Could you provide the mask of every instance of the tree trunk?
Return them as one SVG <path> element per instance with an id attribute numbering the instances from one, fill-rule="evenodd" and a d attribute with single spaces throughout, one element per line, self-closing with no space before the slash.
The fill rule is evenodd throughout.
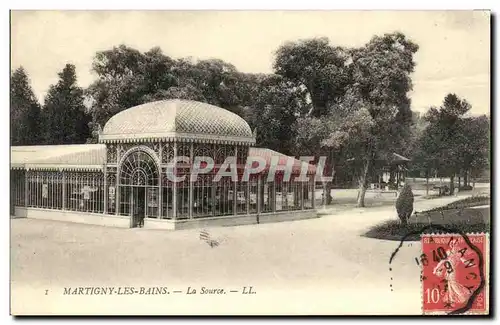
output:
<path id="1" fill-rule="evenodd" d="M 365 207 L 365 203 L 364 201 L 367 188 L 366 183 L 367 178 L 370 165 L 372 159 L 368 159 L 364 168 L 363 174 L 360 176 L 359 183 L 359 188 L 357 202 L 357 207 Z"/>
<path id="2" fill-rule="evenodd" d="M 469 181 L 468 176 L 468 171 L 467 168 L 464 172 L 464 186 L 468 186 Z"/>
<path id="3" fill-rule="evenodd" d="M 333 198 L 331 194 L 331 190 L 333 186 L 333 178 L 335 174 L 335 166 L 332 164 L 330 172 L 330 176 L 332 177 L 332 181 L 324 182 L 323 183 L 323 192 L 324 204 L 328 205 L 332 204 Z"/>
<path id="4" fill-rule="evenodd" d="M 449 194 L 450 196 L 454 194 L 455 184 L 454 185 L 455 175 L 451 175 L 453 176 L 450 176 L 450 192 Z"/>
<path id="5" fill-rule="evenodd" d="M 357 207 L 365 207 L 365 202 L 364 202 L 366 191 L 366 186 L 361 184 L 358 192 Z"/>
<path id="6" fill-rule="evenodd" d="M 429 194 L 429 174 L 430 173 L 426 172 L 426 196 L 430 195 Z"/>
<path id="7" fill-rule="evenodd" d="M 458 175 L 458 190 L 460 190 L 461 182 L 461 172 L 459 172 Z"/>
<path id="8" fill-rule="evenodd" d="M 332 183 L 333 182 L 326 182 L 323 188 L 324 188 L 324 193 L 325 201 L 326 205 L 330 205 L 331 204 L 333 199 L 331 195 Z"/>

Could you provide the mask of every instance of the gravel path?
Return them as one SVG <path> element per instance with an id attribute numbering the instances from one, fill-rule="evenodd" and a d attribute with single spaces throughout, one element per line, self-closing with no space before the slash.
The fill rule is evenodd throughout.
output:
<path id="1" fill-rule="evenodd" d="M 382 221 L 396 218 L 393 206 L 370 209 L 358 209 L 341 214 L 309 220 L 268 224 L 208 229 L 210 236 L 219 242 L 219 246 L 212 248 L 199 238 L 199 229 L 172 232 L 140 229 L 122 229 L 42 220 L 16 219 L 11 221 L 11 281 L 12 285 L 11 312 L 15 314 L 72 314 L 302 314 L 421 314 L 419 270 L 414 261 L 420 250 L 420 243 L 405 244 L 390 267 L 387 261 L 399 243 L 361 237 L 368 228 Z M 184 293 L 165 295 L 101 295 L 73 296 L 63 295 L 64 287 L 70 286 L 166 286 L 171 290 L 182 290 Z M 221 295 L 185 295 L 188 286 L 193 288 L 214 287 L 240 291 Z M 417 210 L 449 203 L 453 198 L 445 198 L 416 203 Z M 241 295 L 243 286 L 252 286 L 257 295 Z"/>

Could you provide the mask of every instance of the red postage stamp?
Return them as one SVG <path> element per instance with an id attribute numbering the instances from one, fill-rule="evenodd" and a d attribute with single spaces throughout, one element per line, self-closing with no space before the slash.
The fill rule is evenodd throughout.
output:
<path id="1" fill-rule="evenodd" d="M 422 267 L 422 301 L 424 314 L 488 314 L 487 285 L 488 279 L 487 260 L 489 259 L 487 238 L 486 234 L 472 234 L 468 235 L 452 234 L 427 234 L 422 236 L 422 253 L 420 260 Z"/>

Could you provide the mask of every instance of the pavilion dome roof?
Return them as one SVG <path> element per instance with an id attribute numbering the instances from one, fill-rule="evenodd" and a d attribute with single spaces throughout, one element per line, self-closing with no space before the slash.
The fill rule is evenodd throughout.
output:
<path id="1" fill-rule="evenodd" d="M 191 142 L 254 144 L 255 138 L 248 123 L 241 117 L 227 110 L 210 104 L 188 100 L 173 99 L 152 102 L 129 108 L 118 113 L 109 119 L 99 136 L 100 142 L 131 142 L 178 139 Z"/>

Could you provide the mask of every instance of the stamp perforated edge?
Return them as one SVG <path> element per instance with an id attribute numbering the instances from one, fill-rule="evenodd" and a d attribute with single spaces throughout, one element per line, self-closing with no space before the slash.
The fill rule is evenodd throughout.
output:
<path id="1" fill-rule="evenodd" d="M 490 280 L 489 282 L 490 268 L 490 242 L 489 238 L 490 234 L 487 232 L 472 232 L 464 234 L 468 237 L 472 235 L 473 236 L 484 236 L 485 240 L 485 250 L 484 254 L 485 268 L 484 272 L 485 274 L 485 285 L 484 289 L 485 297 L 485 311 L 468 311 L 461 314 L 462 315 L 489 315 L 489 288 Z M 425 311 L 424 304 L 423 281 L 420 281 L 420 292 L 421 310 L 421 314 L 427 316 L 445 316 L 448 314 L 442 311 Z M 420 253 L 423 254 L 423 238 L 432 236 L 435 237 L 446 237 L 455 235 L 460 236 L 462 234 L 454 233 L 434 233 L 430 233 L 420 234 L 420 240 L 421 246 Z M 421 268 L 420 274 L 423 275 L 423 271 Z"/>

